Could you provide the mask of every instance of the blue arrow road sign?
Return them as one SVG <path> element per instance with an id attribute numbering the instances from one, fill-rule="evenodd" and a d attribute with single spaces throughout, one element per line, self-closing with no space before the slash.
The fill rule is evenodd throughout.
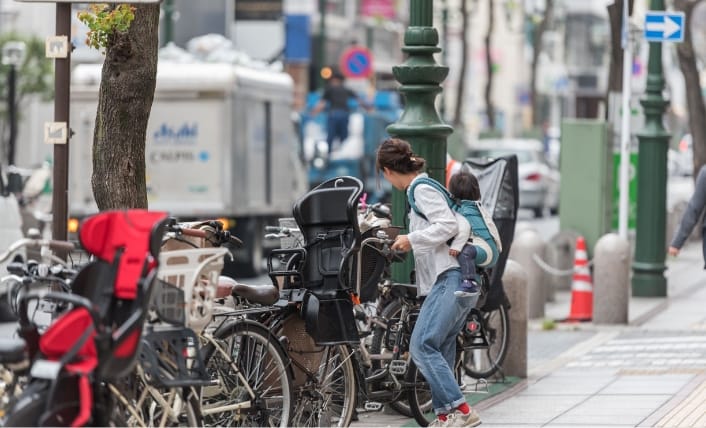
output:
<path id="1" fill-rule="evenodd" d="M 685 16 L 683 12 L 670 12 L 648 11 L 645 16 L 644 36 L 646 41 L 655 42 L 663 42 L 667 41 L 674 42 L 681 42 L 684 38 L 684 30 Z"/>

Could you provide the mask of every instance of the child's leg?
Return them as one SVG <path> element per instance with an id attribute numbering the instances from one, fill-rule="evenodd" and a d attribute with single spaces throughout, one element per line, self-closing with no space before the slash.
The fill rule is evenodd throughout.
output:
<path id="1" fill-rule="evenodd" d="M 471 244 L 466 244 L 462 249 L 458 256 L 458 261 L 461 269 L 461 273 L 462 281 L 470 281 L 474 279 L 476 274 L 475 259 L 477 250 L 475 246 Z"/>
<path id="2" fill-rule="evenodd" d="M 454 293 L 455 296 L 462 297 L 477 295 L 479 290 L 475 280 L 476 274 L 475 260 L 476 254 L 476 247 L 467 243 L 458 256 L 459 264 L 461 268 L 462 277 L 457 289 Z"/>

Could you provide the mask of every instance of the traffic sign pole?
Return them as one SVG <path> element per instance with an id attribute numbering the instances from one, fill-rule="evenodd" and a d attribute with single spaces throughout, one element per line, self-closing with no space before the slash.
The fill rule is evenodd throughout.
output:
<path id="1" fill-rule="evenodd" d="M 629 34 L 629 25 L 628 0 L 623 0 L 622 31 L 623 53 L 622 97 L 621 136 L 621 150 L 619 182 L 619 209 L 618 213 L 619 225 L 618 230 L 621 237 L 627 240 L 628 236 L 629 189 L 630 137 L 630 106 L 632 63 L 632 52 Z"/>
<path id="2" fill-rule="evenodd" d="M 68 179 L 69 157 L 69 146 L 70 130 L 67 130 L 67 139 L 65 144 L 55 144 L 53 150 L 54 155 L 53 164 L 52 228 L 52 237 L 56 240 L 67 240 L 68 206 Z M 55 58 L 55 86 L 54 121 L 69 124 L 70 108 L 70 77 L 71 49 L 69 48 L 65 58 Z M 56 36 L 70 36 L 71 32 L 72 3 L 57 2 L 56 7 Z"/>

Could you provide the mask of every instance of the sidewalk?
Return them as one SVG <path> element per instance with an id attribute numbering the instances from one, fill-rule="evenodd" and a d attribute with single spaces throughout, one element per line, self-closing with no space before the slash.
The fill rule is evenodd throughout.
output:
<path id="1" fill-rule="evenodd" d="M 667 261 L 668 298 L 631 298 L 629 302 L 629 325 L 560 324 L 553 330 L 541 330 L 542 320 L 531 320 L 528 342 L 529 377 L 476 404 L 485 427 L 523 428 L 546 427 L 706 427 L 706 297 L 706 280 L 700 243 L 687 245 L 678 258 Z M 380 412 L 362 415 L 352 426 L 415 426 L 414 420 Z M 570 291 L 558 291 L 554 302 L 547 303 L 545 310 L 547 319 L 561 319 L 568 315 L 570 304 Z"/>

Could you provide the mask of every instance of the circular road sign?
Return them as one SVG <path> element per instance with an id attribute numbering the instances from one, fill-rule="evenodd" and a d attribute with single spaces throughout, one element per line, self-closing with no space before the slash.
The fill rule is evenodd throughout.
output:
<path id="1" fill-rule="evenodd" d="M 346 49 L 342 54 L 340 60 L 340 68 L 344 75 L 349 78 L 362 78 L 369 77 L 372 73 L 372 54 L 367 48 L 360 46 L 356 46 Z"/>

